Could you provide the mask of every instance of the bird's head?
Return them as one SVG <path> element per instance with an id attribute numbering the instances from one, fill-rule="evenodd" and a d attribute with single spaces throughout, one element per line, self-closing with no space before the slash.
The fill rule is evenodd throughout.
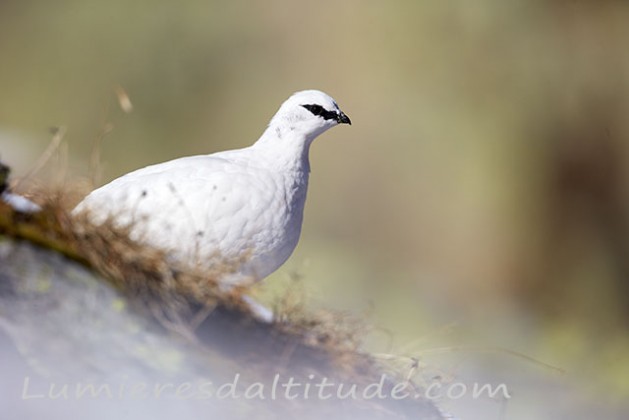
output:
<path id="1" fill-rule="evenodd" d="M 303 90 L 295 93 L 285 101 L 270 122 L 269 127 L 278 130 L 278 134 L 282 135 L 287 132 L 292 132 L 302 135 L 311 140 L 328 129 L 339 124 L 351 124 L 349 117 L 341 111 L 335 100 L 331 97 L 323 92 L 316 90 Z"/>

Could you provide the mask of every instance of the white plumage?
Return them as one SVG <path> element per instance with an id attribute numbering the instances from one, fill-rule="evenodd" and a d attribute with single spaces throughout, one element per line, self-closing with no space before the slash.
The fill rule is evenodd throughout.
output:
<path id="1" fill-rule="evenodd" d="M 292 253 L 299 240 L 310 171 L 308 153 L 311 142 L 320 134 L 339 123 L 351 123 L 332 98 L 320 91 L 310 90 L 296 93 L 283 103 L 258 141 L 246 148 L 198 156 L 186 157 L 146 167 L 127 174 L 92 192 L 75 208 L 74 213 L 86 211 L 93 222 L 100 223 L 112 216 L 119 225 L 131 224 L 133 237 L 153 246 L 165 249 L 173 260 L 186 266 L 209 266 L 219 261 L 237 264 L 235 272 L 222 280 L 230 285 L 247 279 L 260 280 L 278 269 Z"/>

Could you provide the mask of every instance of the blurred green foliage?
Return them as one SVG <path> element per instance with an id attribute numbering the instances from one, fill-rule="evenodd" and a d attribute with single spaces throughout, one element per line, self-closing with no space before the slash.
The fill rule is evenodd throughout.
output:
<path id="1" fill-rule="evenodd" d="M 52 2 L 5 0 L 0 5 L 0 152 L 17 174 L 25 173 L 49 140 L 47 126 L 67 125 L 71 174 L 88 174 L 91 145 L 106 122 L 114 126 L 102 144 L 103 182 L 135 168 L 180 156 L 247 146 L 255 140 L 281 101 L 296 89 L 319 88 L 333 95 L 355 124 L 328 132 L 314 144 L 311 157 L 313 173 L 302 242 L 287 268 L 265 283 L 266 294 L 282 293 L 285 273 L 300 272 L 314 303 L 344 301 L 354 309 L 375 302 L 375 322 L 392 330 L 399 344 L 458 321 L 460 333 L 421 343 L 422 347 L 472 340 L 516 349 L 590 378 L 609 395 L 629 395 L 629 172 L 629 3 L 616 1 L 396 1 L 243 2 L 193 1 L 186 2 L 63 0 Z M 130 97 L 135 110 L 127 115 L 118 108 L 114 91 L 120 85 Z"/>

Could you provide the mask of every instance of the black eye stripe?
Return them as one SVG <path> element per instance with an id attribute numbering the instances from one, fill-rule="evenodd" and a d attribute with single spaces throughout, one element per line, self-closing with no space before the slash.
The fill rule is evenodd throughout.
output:
<path id="1" fill-rule="evenodd" d="M 320 116 L 326 120 L 333 119 L 335 120 L 338 119 L 338 113 L 334 111 L 329 111 L 323 108 L 322 106 L 313 104 L 314 105 L 303 105 L 301 106 L 307 109 L 312 113 L 317 116 Z"/>

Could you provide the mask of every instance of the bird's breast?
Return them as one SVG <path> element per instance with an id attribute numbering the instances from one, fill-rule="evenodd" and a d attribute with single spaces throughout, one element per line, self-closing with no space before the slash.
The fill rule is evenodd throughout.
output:
<path id="1" fill-rule="evenodd" d="M 181 249 L 180 256 L 196 255 L 196 263 L 212 264 L 218 256 L 226 261 L 238 264 L 238 273 L 258 279 L 264 278 L 279 268 L 288 258 L 296 247 L 300 236 L 307 190 L 308 178 L 307 174 L 280 173 L 260 170 L 244 174 L 235 174 L 226 182 L 213 184 L 198 188 L 196 193 L 188 196 L 201 195 L 196 201 L 196 216 L 201 216 L 200 220 L 195 220 L 193 224 L 195 230 L 196 252 Z M 181 223 L 182 232 L 174 232 L 174 237 L 193 237 L 190 228 Z"/>
<path id="2" fill-rule="evenodd" d="M 243 239 L 251 237 L 251 260 L 245 264 L 245 269 L 249 274 L 259 278 L 265 277 L 279 268 L 290 256 L 298 243 L 301 231 L 307 188 L 307 176 L 290 176 L 278 177 L 273 181 L 274 185 L 267 190 L 272 193 L 267 200 L 262 200 L 256 220 L 251 220 L 248 225 L 248 229 L 243 229 Z"/>

